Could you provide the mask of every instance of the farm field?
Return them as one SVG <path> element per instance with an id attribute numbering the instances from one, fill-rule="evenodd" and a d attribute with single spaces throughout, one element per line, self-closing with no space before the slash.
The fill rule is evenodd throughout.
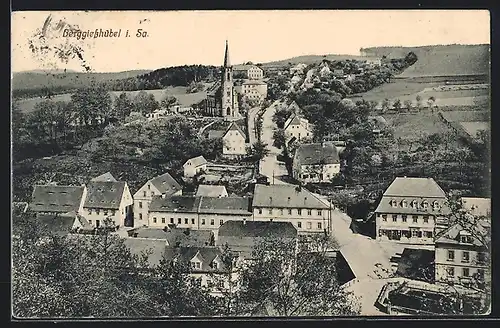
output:
<path id="1" fill-rule="evenodd" d="M 403 140 L 411 141 L 419 139 L 427 135 L 450 131 L 450 129 L 440 118 L 437 113 L 433 113 L 426 111 L 415 113 L 387 114 L 383 115 L 394 132 L 394 136 L 396 139 L 400 138 Z"/>
<path id="2" fill-rule="evenodd" d="M 145 90 L 148 94 L 152 94 L 159 103 L 166 94 L 176 97 L 180 105 L 184 107 L 188 107 L 199 102 L 205 98 L 208 92 L 204 91 L 195 93 L 186 93 L 187 87 L 169 87 L 164 89 Z M 18 100 L 19 108 L 24 112 L 29 112 L 33 111 L 36 104 L 44 100 L 43 98 L 37 97 L 26 99 Z M 69 102 L 71 98 L 71 93 L 55 95 L 50 99 L 55 102 L 60 101 Z M 124 91 L 130 97 L 134 97 L 141 91 Z M 122 91 L 111 91 L 110 93 L 112 96 L 113 100 L 120 95 Z"/>
<path id="3" fill-rule="evenodd" d="M 440 85 L 440 83 L 424 83 L 412 82 L 408 80 L 402 79 L 396 79 L 389 83 L 386 83 L 364 93 L 351 95 L 348 98 L 354 101 L 363 99 L 367 101 L 375 101 L 379 102 L 386 98 L 392 99 L 393 98 L 399 98 L 403 96 L 409 96 L 417 93 L 422 91 L 427 88 L 435 87 Z"/>

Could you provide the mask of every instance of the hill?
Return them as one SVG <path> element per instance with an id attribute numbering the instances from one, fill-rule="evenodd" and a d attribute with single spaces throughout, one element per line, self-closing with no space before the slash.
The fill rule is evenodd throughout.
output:
<path id="1" fill-rule="evenodd" d="M 402 73 L 400 77 L 406 77 L 443 76 L 466 75 L 480 75 L 489 74 L 490 68 L 490 45 L 486 44 L 472 45 L 464 45 L 455 44 L 451 45 L 437 45 L 413 47 L 380 47 L 362 48 L 361 51 L 367 55 L 380 57 L 385 56 L 389 58 L 399 58 L 411 51 L 417 55 L 418 61 Z"/>
<path id="2" fill-rule="evenodd" d="M 262 63 L 263 68 L 264 67 L 287 66 L 290 62 L 293 66 L 300 63 L 308 64 L 307 65 L 320 62 L 325 59 L 331 61 L 338 61 L 351 59 L 356 60 L 363 60 L 363 56 L 350 55 L 326 54 L 328 55 L 305 55 L 282 60 Z M 400 57 L 404 57 L 408 54 L 406 53 Z"/>
<path id="3" fill-rule="evenodd" d="M 13 73 L 12 86 L 12 90 L 25 90 L 47 88 L 51 88 L 58 89 L 62 88 L 67 89 L 73 89 L 88 86 L 92 83 L 99 82 L 104 82 L 112 80 L 119 80 L 133 77 L 151 72 L 151 70 L 135 70 L 112 73 L 90 73 L 70 72 L 48 71 L 37 70 L 31 71 Z"/>

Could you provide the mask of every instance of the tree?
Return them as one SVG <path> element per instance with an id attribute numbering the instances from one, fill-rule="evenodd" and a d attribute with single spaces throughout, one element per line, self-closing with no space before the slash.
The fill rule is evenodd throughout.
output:
<path id="1" fill-rule="evenodd" d="M 417 93 L 416 100 L 417 104 L 417 108 L 420 110 L 422 105 L 422 97 L 418 94 Z"/>
<path id="2" fill-rule="evenodd" d="M 146 91 L 142 90 L 135 97 L 133 103 L 134 103 L 135 111 L 140 112 L 144 115 L 144 114 L 148 114 L 153 112 L 159 108 L 159 105 L 155 98 L 153 94 L 148 94 Z"/>
<path id="3" fill-rule="evenodd" d="M 267 156 L 270 152 L 270 151 L 267 144 L 259 140 L 252 145 L 252 146 L 247 148 L 247 154 L 248 158 L 252 161 L 257 162 L 261 160 Z"/>
<path id="4" fill-rule="evenodd" d="M 389 109 L 390 103 L 388 98 L 385 98 L 382 102 L 381 107 L 383 112 L 387 111 Z"/>
<path id="5" fill-rule="evenodd" d="M 112 101 L 111 96 L 104 86 L 99 85 L 99 86 L 83 88 L 78 90 L 72 94 L 70 103 L 71 107 L 75 112 L 76 116 L 83 125 L 90 126 L 97 126 L 98 124 L 107 122 L 111 114 L 112 106 Z"/>
<path id="6" fill-rule="evenodd" d="M 114 105 L 114 112 L 118 121 L 122 122 L 124 121 L 126 117 L 128 117 L 134 108 L 134 106 L 132 102 L 128 96 L 125 92 L 122 92 L 116 99 Z"/>
<path id="7" fill-rule="evenodd" d="M 404 103 L 404 108 L 408 110 L 409 112 L 412 108 L 412 101 L 410 100 L 405 100 Z"/>
<path id="8" fill-rule="evenodd" d="M 285 134 L 283 129 L 275 129 L 273 133 L 273 145 L 278 148 L 283 148 L 281 147 L 285 146 Z"/>
<path id="9" fill-rule="evenodd" d="M 280 107 L 282 108 L 277 109 L 274 114 L 272 119 L 279 129 L 283 129 L 284 127 L 284 125 L 287 120 L 293 113 L 285 107 Z"/>
<path id="10" fill-rule="evenodd" d="M 401 109 L 402 105 L 400 99 L 396 99 L 393 104 L 393 108 L 397 111 L 399 112 Z"/>

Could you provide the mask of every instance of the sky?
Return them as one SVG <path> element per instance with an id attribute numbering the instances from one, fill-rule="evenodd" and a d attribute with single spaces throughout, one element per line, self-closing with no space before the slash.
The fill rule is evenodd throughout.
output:
<path id="1" fill-rule="evenodd" d="M 12 64 L 12 72 L 40 69 L 63 69 L 85 71 L 84 65 L 94 72 L 115 72 L 139 69 L 152 69 L 189 64 L 222 65 L 224 52 L 225 40 L 228 40 L 231 62 L 236 65 L 249 61 L 256 63 L 280 60 L 302 55 L 348 54 L 359 55 L 359 48 L 378 46 L 415 46 L 445 44 L 490 44 L 490 21 L 489 12 L 485 10 L 371 10 L 243 11 L 171 11 L 155 12 L 151 11 L 39 12 L 12 12 Z M 97 29 L 117 31 L 121 30 L 120 37 L 78 39 L 64 35 L 64 29 L 72 30 L 93 31 Z M 136 37 L 137 29 L 148 32 L 148 37 Z M 82 60 L 75 56 L 75 47 L 79 47 Z M 35 51 L 30 50 L 30 41 L 35 47 Z M 130 37 L 125 37 L 128 29 Z"/>

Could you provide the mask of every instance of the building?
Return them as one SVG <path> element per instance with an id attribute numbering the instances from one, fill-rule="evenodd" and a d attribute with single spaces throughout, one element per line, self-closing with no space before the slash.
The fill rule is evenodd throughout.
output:
<path id="1" fill-rule="evenodd" d="M 111 219 L 115 227 L 124 226 L 133 226 L 133 198 L 126 182 L 122 181 L 116 181 L 109 173 L 109 176 L 101 176 L 90 181 L 87 185 L 87 196 L 85 200 L 83 215 L 93 227 L 99 227 L 107 217 Z"/>
<path id="2" fill-rule="evenodd" d="M 221 81 L 218 87 L 217 87 L 207 95 L 204 106 L 207 114 L 214 116 L 224 117 L 224 119 L 233 120 L 240 118 L 237 94 L 234 87 L 233 74 L 233 67 L 230 62 L 229 55 L 228 44 L 226 40 L 226 46 L 225 50 L 224 63 L 222 68 Z"/>
<path id="3" fill-rule="evenodd" d="M 319 73 L 321 77 L 326 77 L 330 75 L 331 73 L 331 71 L 327 62 L 323 62 L 322 64 L 322 68 L 320 69 Z"/>
<path id="4" fill-rule="evenodd" d="M 302 63 L 300 63 L 296 65 L 292 67 L 291 67 L 289 71 L 291 75 L 296 74 L 303 74 L 305 69 L 307 68 L 307 65 Z"/>
<path id="5" fill-rule="evenodd" d="M 285 142 L 288 144 L 297 141 L 311 140 L 313 137 L 313 126 L 309 123 L 307 119 L 300 117 L 292 112 L 291 116 L 287 120 L 284 125 Z"/>
<path id="6" fill-rule="evenodd" d="M 297 115 L 300 115 L 301 113 L 301 109 L 295 101 L 293 101 L 288 105 L 287 109 L 293 113 Z"/>
<path id="7" fill-rule="evenodd" d="M 187 160 L 183 165 L 184 173 L 184 177 L 193 177 L 198 174 L 205 172 L 206 172 L 207 168 L 208 162 L 203 156 L 198 156 Z"/>
<path id="8" fill-rule="evenodd" d="M 36 222 L 41 229 L 56 235 L 63 236 L 73 233 L 83 231 L 92 231 L 93 228 L 84 217 L 73 211 L 68 213 L 56 214 L 50 214 L 46 213 L 37 215 Z"/>
<path id="9" fill-rule="evenodd" d="M 211 229 L 215 234 L 215 238 L 217 241 L 217 229 L 225 222 L 229 220 L 238 220 L 242 221 L 251 219 L 252 215 L 252 211 L 251 207 L 252 203 L 250 198 L 240 197 L 224 197 L 220 198 L 216 197 L 201 197 L 199 208 L 198 210 L 200 223 L 199 226 L 200 229 Z"/>
<path id="10" fill-rule="evenodd" d="M 117 181 L 114 177 L 110 172 L 107 172 L 103 174 L 91 179 L 91 181 L 110 181 L 115 182 Z"/>
<path id="11" fill-rule="evenodd" d="M 435 245 L 435 281 L 439 283 L 451 283 L 468 286 L 473 285 L 481 287 L 485 281 L 490 281 L 490 276 L 489 271 L 491 264 L 488 254 L 487 247 L 486 248 L 483 241 L 475 235 L 486 235 L 488 231 L 478 223 L 472 230 L 464 228 L 462 223 L 456 222 L 447 229 L 441 232 L 436 236 Z"/>
<path id="12" fill-rule="evenodd" d="M 233 69 L 233 75 L 235 78 L 239 78 L 255 80 L 263 79 L 264 78 L 264 74 L 263 70 L 259 67 L 255 65 L 235 65 Z"/>
<path id="13" fill-rule="evenodd" d="M 230 221 L 225 222 L 218 230 L 218 245 L 223 246 L 227 245 L 232 252 L 236 252 L 243 258 L 251 258 L 251 254 L 254 247 L 260 242 L 265 239 L 277 239 L 285 241 L 297 241 L 297 229 L 289 222 L 252 221 L 242 220 L 244 221 Z"/>
<path id="14" fill-rule="evenodd" d="M 209 130 L 204 133 L 204 137 L 207 139 L 222 139 L 226 131 L 227 130 Z"/>
<path id="15" fill-rule="evenodd" d="M 342 77 L 346 74 L 344 74 L 344 70 L 342 69 L 334 69 L 333 72 L 332 72 L 335 77 Z"/>
<path id="16" fill-rule="evenodd" d="M 336 147 L 331 143 L 322 142 L 324 143 L 319 143 L 303 144 L 298 147 L 295 153 L 292 166 L 293 173 L 293 177 L 297 180 L 303 183 L 307 183 L 330 182 L 332 178 L 333 178 L 340 173 L 340 161 L 339 154 Z"/>
<path id="17" fill-rule="evenodd" d="M 228 197 L 228 194 L 226 189 L 225 186 L 221 185 L 204 185 L 202 184 L 198 186 L 197 191 L 195 195 L 195 197 L 202 197 L 200 196 L 209 197 Z"/>
<path id="18" fill-rule="evenodd" d="M 138 256 L 140 259 L 143 253 L 148 254 L 147 262 L 145 267 L 142 269 L 153 269 L 158 266 L 161 262 L 165 255 L 165 249 L 166 247 L 165 240 L 160 239 L 140 238 L 125 238 L 124 241 L 125 246 L 127 246 L 130 251 L 132 255 Z"/>
<path id="19" fill-rule="evenodd" d="M 223 155 L 231 157 L 240 157 L 246 155 L 246 136 L 243 131 L 236 123 L 232 122 L 224 134 L 222 138 L 223 142 Z"/>
<path id="20" fill-rule="evenodd" d="M 182 187 L 168 172 L 147 181 L 133 196 L 134 202 L 134 227 L 148 225 L 149 204 L 155 195 L 166 195 L 164 196 L 178 195 L 182 195 Z"/>
<path id="21" fill-rule="evenodd" d="M 56 214 L 61 214 L 73 211 L 80 214 L 83 214 L 83 207 L 87 194 L 87 186 L 68 186 L 46 185 L 35 185 L 32 195 L 32 200 L 29 205 L 29 209 L 37 213 Z"/>
<path id="22" fill-rule="evenodd" d="M 297 230 L 299 234 L 317 232 L 330 231 L 330 207 L 327 205 L 306 189 L 293 185 L 269 185 L 269 186 L 257 184 L 255 188 L 252 206 L 253 210 L 253 215 L 252 219 L 255 221 L 265 221 L 288 222 L 292 223 Z"/>
<path id="23" fill-rule="evenodd" d="M 247 80 L 241 83 L 237 83 L 235 86 L 235 91 L 239 94 L 245 99 L 258 102 L 261 102 L 266 99 L 267 95 L 267 85 L 265 82 L 256 80 Z"/>
<path id="24" fill-rule="evenodd" d="M 388 240 L 407 243 L 418 244 L 433 244 L 435 235 L 435 226 L 447 225 L 449 212 L 446 194 L 436 182 L 431 178 L 397 177 L 391 184 L 384 193 L 380 202 L 375 212 L 376 230 L 376 236 L 377 240 Z"/>
<path id="25" fill-rule="evenodd" d="M 163 240 L 166 246 L 180 246 L 191 247 L 214 246 L 214 236 L 212 231 L 204 230 L 194 230 L 187 228 L 182 228 L 170 227 L 166 229 L 143 227 L 135 229 L 128 232 L 129 237 L 134 238 L 138 238 L 154 240 Z"/>
<path id="26" fill-rule="evenodd" d="M 149 206 L 148 223 L 148 227 L 165 228 L 170 224 L 174 224 L 178 227 L 184 228 L 199 229 L 199 219 L 198 210 L 200 203 L 201 197 L 179 196 L 170 196 L 166 197 L 154 196 Z"/>

